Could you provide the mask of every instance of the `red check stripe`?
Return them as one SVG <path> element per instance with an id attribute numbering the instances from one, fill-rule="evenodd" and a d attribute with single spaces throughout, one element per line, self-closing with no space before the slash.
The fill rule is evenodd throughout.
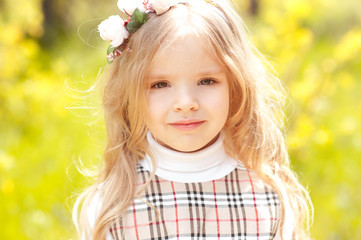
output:
<path id="1" fill-rule="evenodd" d="M 254 203 L 255 212 L 256 216 L 257 232 L 257 240 L 259 239 L 259 223 L 258 212 L 256 200 L 255 192 L 252 179 L 250 175 L 250 173 L 247 169 L 247 171 L 249 178 L 252 190 Z"/>
<path id="2" fill-rule="evenodd" d="M 177 239 L 179 239 L 179 228 L 178 213 L 177 202 L 176 195 L 174 187 L 174 184 L 172 180 L 171 183 L 174 198 L 175 208 L 176 224 L 176 229 Z"/>
<path id="3" fill-rule="evenodd" d="M 213 182 L 213 187 L 214 195 L 215 207 L 216 215 L 217 225 L 217 229 L 218 239 L 220 239 L 220 232 L 219 219 L 218 210 L 216 196 L 215 181 L 214 179 Z"/>
<path id="4" fill-rule="evenodd" d="M 265 218 L 253 219 L 249 218 L 229 219 L 214 219 L 194 218 L 183 218 L 181 219 L 177 219 L 171 220 L 171 219 L 143 224 L 139 224 L 136 226 L 133 225 L 129 226 L 123 226 L 115 228 L 112 228 L 111 231 L 113 231 L 119 229 L 126 229 L 139 228 L 152 225 L 157 225 L 167 223 L 184 222 L 194 221 L 211 222 L 232 222 L 249 221 L 253 221 L 251 222 L 257 221 L 261 222 L 262 221 L 276 221 L 279 219 L 277 218 Z"/>
<path id="5" fill-rule="evenodd" d="M 136 214 L 135 203 L 133 201 L 133 211 L 135 228 L 137 239 L 138 240 L 139 240 L 138 226 L 137 228 L 138 225 L 137 223 Z"/>

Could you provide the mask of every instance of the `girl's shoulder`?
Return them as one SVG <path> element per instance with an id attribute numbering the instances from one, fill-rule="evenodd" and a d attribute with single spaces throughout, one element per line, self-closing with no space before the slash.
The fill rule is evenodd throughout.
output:
<path id="1" fill-rule="evenodd" d="M 239 160 L 235 170 L 238 174 L 238 178 L 242 179 L 244 183 L 250 185 L 251 188 L 256 192 L 269 193 L 276 194 L 276 192 L 272 186 L 270 185 L 263 179 L 257 174 L 257 172 L 244 166 L 244 164 L 240 161 Z"/>
<path id="2" fill-rule="evenodd" d="M 277 215 L 281 217 L 281 212 L 283 212 L 283 221 L 286 223 L 283 229 L 278 228 L 274 239 L 293 239 L 293 233 L 295 228 L 294 215 L 293 211 L 287 199 L 282 200 L 282 208 L 279 193 L 259 176 L 255 171 L 244 166 L 244 165 L 240 160 L 237 165 L 236 170 L 239 174 L 239 178 L 243 178 L 243 180 L 248 187 L 249 191 L 253 193 L 254 197 L 255 205 L 256 206 L 258 202 L 262 204 L 266 199 L 267 205 L 279 206 L 277 208 Z"/>

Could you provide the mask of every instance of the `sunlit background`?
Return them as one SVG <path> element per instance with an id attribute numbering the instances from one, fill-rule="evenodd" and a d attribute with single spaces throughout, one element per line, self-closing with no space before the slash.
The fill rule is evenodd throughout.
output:
<path id="1" fill-rule="evenodd" d="M 74 195 L 89 183 L 90 179 L 84 177 L 77 171 L 76 164 L 81 159 L 86 166 L 97 163 L 102 155 L 104 132 L 96 95 L 87 91 L 97 79 L 98 72 L 106 66 L 106 45 L 96 34 L 96 27 L 102 19 L 117 13 L 116 0 L 0 0 L 0 226 L 0 239 L 75 239 L 74 230 L 71 220 L 71 207 L 74 201 Z M 315 206 L 315 215 L 312 233 L 313 239 L 361 239 L 361 163 L 361 83 L 361 14 L 359 1 L 351 0 L 237 0 L 239 13 L 243 16 L 249 28 L 254 43 L 272 64 L 285 85 L 292 103 L 288 104 L 287 139 L 293 168 L 299 173 L 300 181 L 308 187 Z"/>

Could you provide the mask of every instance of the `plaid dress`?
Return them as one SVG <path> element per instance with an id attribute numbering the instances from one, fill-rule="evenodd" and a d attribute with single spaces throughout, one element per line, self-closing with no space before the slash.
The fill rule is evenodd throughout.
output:
<path id="1" fill-rule="evenodd" d="M 171 181 L 155 176 L 140 197 L 135 199 L 132 205 L 124 216 L 114 221 L 110 229 L 110 233 L 113 239 L 141 239 L 145 240 L 162 239 L 230 239 L 259 240 L 274 239 L 279 228 L 280 216 L 280 205 L 278 197 L 253 171 L 249 170 L 239 163 L 235 169 L 222 178 L 204 182 L 194 183 L 184 183 Z M 149 177 L 151 173 L 139 164 L 138 169 L 138 186 L 142 185 Z"/>

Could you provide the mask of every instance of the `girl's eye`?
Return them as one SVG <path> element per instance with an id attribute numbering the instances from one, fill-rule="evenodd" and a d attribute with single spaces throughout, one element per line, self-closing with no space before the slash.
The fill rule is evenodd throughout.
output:
<path id="1" fill-rule="evenodd" d="M 215 83 L 215 81 L 211 79 L 204 79 L 200 81 L 199 84 L 200 85 L 210 85 L 214 83 Z"/>
<path id="2" fill-rule="evenodd" d="M 165 82 L 159 82 L 157 83 L 152 85 L 151 88 L 162 88 L 169 87 L 169 84 Z"/>

